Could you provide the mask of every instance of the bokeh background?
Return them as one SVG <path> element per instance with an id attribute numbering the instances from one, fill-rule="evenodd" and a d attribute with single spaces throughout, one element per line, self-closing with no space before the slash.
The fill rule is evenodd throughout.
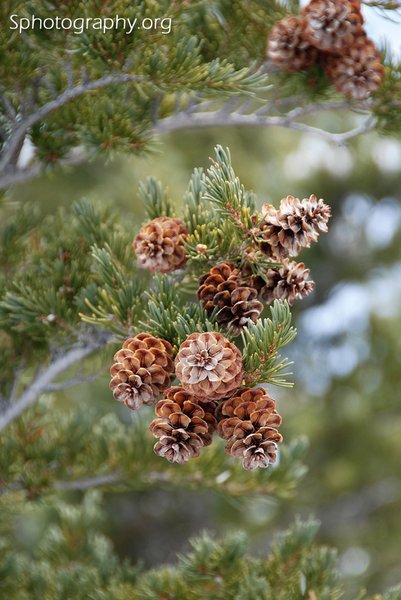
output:
<path id="1" fill-rule="evenodd" d="M 401 140 L 370 135 L 345 147 L 337 147 L 318 137 L 285 130 L 254 130 L 222 128 L 214 130 L 190 131 L 162 136 L 151 157 L 130 159 L 117 157 L 106 165 L 95 162 L 61 175 L 46 176 L 11 191 L 13 200 L 36 201 L 43 214 L 56 211 L 61 204 L 67 207 L 84 195 L 97 202 L 111 204 L 132 227 L 133 236 L 145 216 L 137 197 L 138 182 L 151 173 L 167 185 L 178 209 L 193 167 L 206 165 L 216 143 L 230 147 L 234 166 L 243 184 L 257 193 L 260 202 L 278 203 L 282 197 L 290 193 L 301 198 L 315 192 L 334 208 L 329 234 L 321 236 L 321 242 L 301 255 L 317 284 L 313 295 L 294 307 L 294 315 L 299 334 L 289 351 L 294 362 L 293 391 L 272 390 L 284 419 L 283 433 L 288 441 L 302 434 L 310 439 L 306 461 L 309 471 L 292 499 L 278 502 L 266 497 L 232 502 L 213 492 L 188 492 L 159 489 L 141 493 L 105 496 L 108 513 L 107 529 L 120 555 L 144 562 L 148 566 L 174 560 L 175 553 L 186 549 L 188 537 L 204 528 L 220 533 L 239 528 L 249 532 L 255 554 L 268 550 L 273 530 L 291 523 L 295 514 L 318 517 L 321 522 L 320 541 L 339 548 L 338 570 L 346 580 L 347 598 L 352 599 L 363 584 L 373 593 L 401 581 L 401 243 Z M 120 409 L 110 398 L 106 373 L 97 382 L 64 391 L 60 398 L 69 404 L 87 402 L 101 414 Z M 36 524 L 22 523 L 18 534 L 24 544 L 35 544 Z M 326 114 L 319 125 L 329 127 L 345 117 Z"/>

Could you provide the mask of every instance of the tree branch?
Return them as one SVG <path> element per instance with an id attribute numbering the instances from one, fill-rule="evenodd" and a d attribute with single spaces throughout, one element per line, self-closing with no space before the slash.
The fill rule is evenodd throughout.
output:
<path id="1" fill-rule="evenodd" d="M 22 144 L 26 134 L 31 127 L 42 120 L 55 110 L 60 108 L 70 101 L 79 97 L 84 94 L 115 84 L 119 84 L 137 81 L 143 81 L 142 77 L 127 73 L 120 74 L 111 74 L 89 82 L 80 84 L 74 87 L 67 89 L 56 98 L 45 104 L 18 125 L 11 134 L 10 138 L 3 151 L 0 161 L 0 172 L 5 170 L 14 157 L 18 147 Z"/>
<path id="2" fill-rule="evenodd" d="M 79 377 L 79 376 L 61 382 L 48 385 L 43 391 L 46 392 L 50 392 L 61 391 L 77 385 L 81 385 L 86 383 L 90 383 L 98 379 L 101 373 L 96 373 L 92 375 Z"/>
<path id="3" fill-rule="evenodd" d="M 281 109 L 288 104 L 287 98 L 266 103 L 250 112 L 249 98 L 244 103 L 242 97 L 235 97 L 226 102 L 222 107 L 215 109 L 216 101 L 191 102 L 185 110 L 155 121 L 152 131 L 155 135 L 187 129 L 228 126 L 233 127 L 256 127 L 260 128 L 281 127 L 319 136 L 330 142 L 341 145 L 354 138 L 374 130 L 377 123 L 371 113 L 372 108 L 368 103 L 352 104 L 346 101 L 320 102 L 294 108 L 284 115 L 267 114 Z M 21 125 L 26 131 L 32 124 L 32 119 L 36 123 L 52 111 L 60 107 L 71 99 L 89 91 L 114 83 L 136 80 L 133 76 L 128 75 L 110 76 L 72 88 L 53 101 L 48 103 Z M 366 120 L 359 126 L 341 133 L 334 133 L 298 120 L 322 112 L 349 111 L 366 115 Z M 7 164 L 2 173 L 0 164 L 0 189 L 5 189 L 12 185 L 28 181 L 40 175 L 44 168 L 44 164 L 37 162 L 23 169 Z M 58 162 L 56 166 L 76 166 L 90 159 L 91 153 L 81 152 Z M 399 105 L 399 102 L 393 102 L 392 106 Z M 7 152 L 13 149 L 9 145 Z"/>
<path id="4" fill-rule="evenodd" d="M 84 491 L 92 488 L 119 483 L 123 482 L 120 473 L 111 473 L 109 474 L 101 475 L 96 477 L 78 480 L 74 481 L 62 481 L 56 482 L 54 486 L 57 491 Z"/>
<path id="5" fill-rule="evenodd" d="M 163 133 L 186 129 L 227 126 L 236 127 L 256 127 L 260 128 L 277 127 L 281 127 L 317 135 L 337 144 L 342 144 L 358 136 L 374 130 L 376 121 L 369 116 L 362 125 L 342 133 L 333 133 L 320 128 L 296 121 L 295 119 L 300 117 L 300 112 L 293 115 L 277 116 L 267 116 L 255 113 L 251 114 L 242 114 L 238 112 L 228 113 L 221 111 L 216 112 L 201 112 L 188 114 L 184 113 L 179 114 L 160 120 L 155 126 L 154 131 L 157 133 Z M 311 114 L 312 110 L 307 113 Z"/>
<path id="6" fill-rule="evenodd" d="M 86 357 L 107 344 L 110 338 L 102 335 L 101 337 L 85 345 L 78 345 L 72 348 L 61 356 L 55 359 L 38 374 L 34 380 L 25 390 L 18 399 L 11 403 L 3 415 L 0 416 L 0 432 L 4 430 L 9 424 L 17 418 L 38 399 L 38 397 L 48 389 L 57 376 L 69 369 L 73 365 L 81 361 Z"/>

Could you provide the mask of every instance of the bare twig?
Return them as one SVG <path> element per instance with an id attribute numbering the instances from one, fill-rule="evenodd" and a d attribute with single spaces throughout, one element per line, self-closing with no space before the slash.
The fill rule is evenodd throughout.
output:
<path id="1" fill-rule="evenodd" d="M 52 384 L 56 377 L 67 370 L 73 365 L 81 361 L 90 354 L 104 346 L 108 343 L 109 337 L 103 336 L 84 345 L 80 344 L 70 349 L 61 356 L 56 358 L 40 372 L 34 380 L 25 390 L 7 409 L 4 414 L 0 416 L 0 432 L 4 430 L 9 424 L 17 418 L 38 399 L 40 395 L 46 391 Z"/>
<path id="2" fill-rule="evenodd" d="M 275 127 L 281 127 L 296 130 L 305 133 L 315 134 L 337 144 L 342 144 L 358 136 L 374 130 L 375 126 L 375 120 L 368 118 L 362 125 L 342 133 L 333 133 L 323 129 L 303 123 L 299 122 L 288 116 L 267 116 L 253 113 L 252 114 L 210 112 L 199 112 L 188 115 L 183 113 L 162 119 L 155 125 L 154 130 L 157 133 L 163 133 L 186 129 L 228 126 L 235 127 L 256 127 L 260 128 Z"/>
<path id="3" fill-rule="evenodd" d="M 106 485 L 116 484 L 122 481 L 121 475 L 117 473 L 111 473 L 95 477 L 73 481 L 62 481 L 56 482 L 54 486 L 57 491 L 84 491 L 92 488 L 99 487 Z"/>
<path id="4" fill-rule="evenodd" d="M 92 382 L 99 378 L 100 373 L 96 373 L 91 375 L 79 377 L 79 376 L 61 382 L 48 385 L 43 391 L 48 392 L 61 391 L 69 388 L 74 386 Z"/>
<path id="5" fill-rule="evenodd" d="M 261 128 L 280 127 L 320 136 L 332 143 L 341 144 L 375 129 L 376 121 L 372 116 L 370 103 L 351 104 L 346 101 L 320 102 L 294 108 L 285 114 L 270 114 L 285 107 L 288 103 L 286 98 L 252 109 L 249 99 L 244 102 L 238 97 L 227 101 L 220 107 L 216 106 L 216 101 L 193 102 L 183 111 L 178 111 L 169 117 L 154 121 L 153 133 L 160 134 L 186 129 L 229 126 L 240 127 L 256 127 Z M 319 113 L 330 111 L 351 111 L 366 115 L 366 120 L 359 126 L 341 133 L 334 133 L 321 128 L 304 123 L 300 119 Z M 53 101 L 45 105 L 21 125 L 25 130 L 31 126 L 32 120 L 42 119 L 49 113 L 78 95 L 97 88 L 119 82 L 118 77 L 109 76 L 95 82 L 80 85 L 66 92 Z M 22 170 L 8 162 L 6 167 L 0 174 L 0 189 L 5 189 L 10 186 L 28 181 L 40 175 L 45 166 L 37 161 Z M 82 152 L 78 155 L 73 155 L 57 163 L 57 166 L 76 166 L 90 159 L 91 154 Z M 122 75 L 123 82 L 129 75 Z M 6 152 L 10 153 L 11 141 Z M 12 160 L 9 153 L 7 161 Z"/>

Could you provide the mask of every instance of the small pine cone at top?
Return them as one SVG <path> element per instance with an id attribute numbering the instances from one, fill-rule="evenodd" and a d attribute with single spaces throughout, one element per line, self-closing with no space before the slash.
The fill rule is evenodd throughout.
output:
<path id="1" fill-rule="evenodd" d="M 216 407 L 215 402 L 205 402 L 195 396 L 190 392 L 179 386 L 175 386 L 166 390 L 164 399 L 160 400 L 157 405 L 155 411 L 158 418 L 154 419 L 150 425 L 150 431 L 158 440 L 154 447 L 155 453 L 171 462 L 182 464 L 193 458 L 198 457 L 201 449 L 211 443 L 212 435 L 216 428 L 217 421 L 214 415 Z"/>
<path id="2" fill-rule="evenodd" d="M 320 51 L 332 53 L 342 53 L 353 45 L 357 37 L 363 33 L 363 18 L 360 9 L 360 4 L 359 0 L 311 0 L 303 10 L 302 14 L 303 28 L 303 34 L 305 38 L 309 43 Z"/>
<path id="3" fill-rule="evenodd" d="M 267 55 L 274 65 L 280 69 L 291 72 L 292 71 L 306 70 L 312 66 L 317 62 L 318 52 L 303 36 L 303 24 L 300 18 L 295 16 L 291 16 L 283 19 L 274 25 L 269 34 L 267 46 Z"/>
<path id="4" fill-rule="evenodd" d="M 331 80 L 338 92 L 346 96 L 356 100 L 365 100 L 375 91 L 380 87 L 384 74 L 384 68 L 381 62 L 381 57 L 374 43 L 364 35 L 360 35 L 348 52 L 341 55 L 330 55 L 325 58 L 324 64 L 326 76 Z"/>
<path id="5" fill-rule="evenodd" d="M 245 469 L 252 470 L 258 467 L 265 468 L 276 462 L 278 445 L 282 440 L 282 436 L 277 430 L 282 420 L 276 409 L 275 401 L 260 387 L 254 388 L 242 388 L 232 397 L 224 402 L 219 408 L 220 420 L 218 426 L 218 432 L 221 437 L 226 440 L 226 452 L 232 456 L 241 459 Z"/>
<path id="6" fill-rule="evenodd" d="M 204 306 L 209 315 L 217 308 L 216 320 L 219 324 L 224 325 L 229 328 L 233 334 L 239 335 L 242 330 L 250 322 L 256 322 L 263 310 L 263 306 L 257 298 L 258 292 L 253 288 L 242 281 L 240 270 L 230 264 L 224 263 L 219 263 L 210 269 L 208 273 L 201 277 L 199 282 L 198 297 Z"/>
<path id="7" fill-rule="evenodd" d="M 238 348 L 221 334 L 217 332 L 206 332 L 204 333 L 193 333 L 181 344 L 176 359 L 176 374 L 183 388 L 191 392 L 197 397 L 207 401 L 218 400 L 226 397 L 240 387 L 243 376 L 242 354 Z"/>
<path id="8" fill-rule="evenodd" d="M 297 263 L 294 261 L 285 260 L 279 269 L 268 269 L 265 275 L 265 284 L 260 291 L 260 298 L 267 304 L 271 304 L 276 299 L 283 301 L 287 301 L 291 306 L 296 300 L 300 300 L 308 296 L 314 289 L 316 283 L 309 279 L 310 270 L 305 267 L 304 263 Z"/>
<path id="9" fill-rule="evenodd" d="M 171 377 L 174 371 L 173 354 L 172 346 L 165 340 L 154 337 L 147 333 L 141 333 L 135 337 L 127 339 L 120 350 L 114 355 L 114 363 L 110 370 L 111 378 L 110 387 L 116 400 L 123 403 L 130 409 L 134 410 L 145 404 L 154 405 L 159 398 L 161 393 L 169 386 Z"/>
<path id="10" fill-rule="evenodd" d="M 133 248 L 137 257 L 138 264 L 152 272 L 157 272 L 166 273 L 174 271 L 183 267 L 186 261 L 186 257 L 184 247 L 184 240 L 187 235 L 187 231 L 184 225 L 179 219 L 168 217 L 158 217 L 142 226 L 133 243 Z"/>

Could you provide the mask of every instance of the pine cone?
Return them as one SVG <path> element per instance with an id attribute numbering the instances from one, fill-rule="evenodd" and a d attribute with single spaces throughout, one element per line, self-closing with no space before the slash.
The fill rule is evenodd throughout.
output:
<path id="1" fill-rule="evenodd" d="M 319 230 L 326 233 L 328 229 L 327 223 L 331 216 L 331 207 L 324 203 L 323 199 L 318 199 L 316 195 L 311 195 L 308 199 L 304 199 L 301 201 L 305 223 L 317 232 Z"/>
<path id="2" fill-rule="evenodd" d="M 302 15 L 304 29 L 303 34 L 306 40 L 313 46 L 321 51 L 333 53 L 341 53 L 352 46 L 357 38 L 363 31 L 363 19 L 360 9 L 360 2 L 353 0 L 311 0 L 309 4 L 304 8 Z"/>
<path id="3" fill-rule="evenodd" d="M 174 368 L 172 359 L 173 351 L 171 345 L 165 340 L 156 338 L 147 333 L 141 333 L 135 337 L 127 339 L 120 350 L 114 356 L 114 363 L 110 370 L 111 378 L 110 387 L 116 400 L 123 403 L 129 408 L 134 410 L 145 404 L 151 405 L 155 404 L 161 392 L 168 387 Z"/>
<path id="4" fill-rule="evenodd" d="M 297 298 L 300 300 L 308 295 L 313 291 L 315 284 L 309 277 L 310 270 L 305 267 L 304 263 L 297 263 L 294 261 L 285 260 L 282 266 L 277 270 L 269 269 L 266 274 L 266 281 L 264 286 L 260 292 L 260 296 L 265 303 L 270 304 L 276 299 L 288 302 L 291 306 Z"/>
<path id="5" fill-rule="evenodd" d="M 283 19 L 273 26 L 269 35 L 267 47 L 267 55 L 270 59 L 279 69 L 291 72 L 307 69 L 316 63 L 318 54 L 317 50 L 310 45 L 303 36 L 303 25 L 301 19 L 295 16 L 291 16 Z"/>
<path id="6" fill-rule="evenodd" d="M 181 382 L 182 387 L 190 391 L 197 397 L 207 401 L 225 398 L 241 385 L 243 374 L 242 355 L 239 349 L 218 332 L 206 332 L 204 333 L 193 333 L 181 345 L 176 358 L 176 374 Z"/>
<path id="7" fill-rule="evenodd" d="M 155 453 L 165 458 L 170 462 L 185 463 L 191 458 L 199 456 L 201 448 L 210 444 L 212 440 L 212 435 L 216 428 L 217 422 L 214 414 L 216 406 L 214 402 L 204 402 L 183 388 L 176 386 L 165 391 L 165 399 L 159 401 L 156 407 L 156 414 L 159 418 L 154 419 L 150 425 L 150 432 L 159 440 L 154 447 Z"/>
<path id="8" fill-rule="evenodd" d="M 276 462 L 277 452 L 277 444 L 282 441 L 282 436 L 277 430 L 281 423 L 281 417 L 277 412 L 274 400 L 268 396 L 264 388 L 259 387 L 255 388 L 241 388 L 235 396 L 225 401 L 220 408 L 220 412 L 223 418 L 219 421 L 218 432 L 221 437 L 226 440 L 226 450 L 228 454 L 241 459 L 245 469 L 250 470 L 260 467 L 265 468 Z"/>
<path id="9" fill-rule="evenodd" d="M 147 223 L 141 228 L 133 243 L 133 247 L 136 254 L 139 265 L 153 272 L 158 272 L 167 273 L 181 268 L 185 264 L 186 258 L 184 249 L 183 240 L 188 233 L 183 223 L 178 219 L 167 217 L 158 217 Z"/>
<path id="10" fill-rule="evenodd" d="M 346 54 L 340 55 L 327 56 L 324 63 L 326 75 L 333 83 L 338 91 L 348 97 L 358 100 L 363 100 L 369 97 L 369 95 L 380 87 L 382 79 L 384 75 L 384 68 L 381 62 L 380 55 L 375 46 L 375 44 L 364 35 L 360 35 Z"/>
<path id="11" fill-rule="evenodd" d="M 218 323 L 226 326 L 235 334 L 239 335 L 241 331 L 250 321 L 256 322 L 264 306 L 257 299 L 258 292 L 250 286 L 245 284 L 241 279 L 241 271 L 228 263 L 220 263 L 210 269 L 208 273 L 201 277 L 199 283 L 198 296 L 209 315 L 215 308 L 219 309 L 216 315 L 216 319 Z"/>
<path id="12" fill-rule="evenodd" d="M 305 203 L 294 196 L 288 196 L 281 200 L 279 210 L 275 209 L 272 205 L 266 204 L 262 207 L 263 224 L 261 234 L 263 240 L 260 244 L 261 251 L 271 257 L 281 261 L 290 256 L 297 256 L 302 247 L 310 247 L 311 242 L 316 242 L 318 238 L 318 233 L 314 227 L 310 224 L 310 219 L 305 218 Z"/>

